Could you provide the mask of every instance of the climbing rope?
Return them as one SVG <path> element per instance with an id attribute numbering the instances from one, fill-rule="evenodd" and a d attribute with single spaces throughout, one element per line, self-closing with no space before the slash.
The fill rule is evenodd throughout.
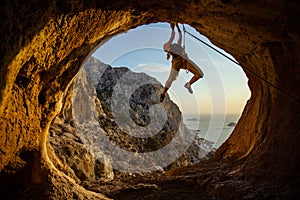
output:
<path id="1" fill-rule="evenodd" d="M 186 30 L 184 26 L 183 24 L 184 35 L 183 38 L 183 50 L 182 54 L 185 55 L 186 55 L 185 46 Z M 187 68 L 186 71 L 187 75 L 189 72 L 189 71 Z"/>
<path id="2" fill-rule="evenodd" d="M 300 101 L 291 95 L 284 91 L 267 80 L 261 77 L 255 73 L 251 70 L 245 67 L 242 67 L 238 62 L 226 55 L 220 51 L 202 40 L 189 32 L 185 29 L 184 24 L 183 23 L 184 39 L 184 46 L 185 44 L 185 33 L 189 34 L 191 36 L 207 46 L 223 56 L 232 62 L 240 66 L 245 70 L 260 80 L 261 80 L 266 83 L 270 86 L 277 90 L 279 92 L 291 99 L 299 103 Z"/>
<path id="3" fill-rule="evenodd" d="M 182 53 L 185 53 L 185 42 L 186 34 L 186 30 L 183 24 L 184 35 L 183 40 L 183 50 L 184 52 Z"/>

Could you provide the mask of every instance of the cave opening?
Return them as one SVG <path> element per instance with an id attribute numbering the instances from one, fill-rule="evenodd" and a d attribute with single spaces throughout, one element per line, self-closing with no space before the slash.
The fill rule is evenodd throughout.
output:
<path id="1" fill-rule="evenodd" d="M 91 1 L 84 3 L 79 1 L 60 4 L 46 2 L 42 4 L 24 3 L 13 3 L 6 1 L 1 4 L 3 22 L 0 34 L 4 39 L 0 51 L 4 55 L 1 59 L 1 128 L 1 172 L 6 173 L 5 169 L 16 166 L 21 162 L 20 153 L 29 149 L 37 149 L 40 153 L 36 159 L 40 168 L 46 169 L 50 187 L 44 192 L 54 198 L 60 197 L 71 198 L 100 197 L 81 188 L 76 184 L 90 177 L 114 178 L 107 159 L 104 155 L 97 161 L 86 150 L 82 150 L 83 142 L 80 136 L 70 134 L 77 131 L 67 110 L 60 110 L 62 100 L 65 107 L 70 105 L 64 94 L 88 53 L 107 38 L 137 26 L 151 22 L 167 21 L 171 18 L 190 24 L 207 36 L 216 44 L 229 52 L 244 66 L 251 69 L 261 76 L 295 97 L 299 96 L 297 88 L 299 80 L 297 69 L 299 54 L 298 48 L 299 40 L 295 18 L 298 14 L 298 3 L 294 2 L 270 1 L 249 2 L 241 1 L 175 2 L 144 1 L 139 3 L 128 1 L 99 2 Z M 198 166 L 185 173 L 178 173 L 169 179 L 168 187 L 164 186 L 165 180 L 154 180 L 155 185 L 147 185 L 151 191 L 165 191 L 167 197 L 177 195 L 176 190 L 180 189 L 191 197 L 199 197 L 199 189 L 204 188 L 209 191 L 212 198 L 238 198 L 246 194 L 246 198 L 270 198 L 291 197 L 299 191 L 296 183 L 298 182 L 299 154 L 299 122 L 299 104 L 290 101 L 251 76 L 247 76 L 252 93 L 241 118 L 232 135 L 215 153 L 210 163 L 214 163 L 228 165 L 227 169 L 218 170 L 219 176 L 212 179 L 206 179 L 209 173 L 199 174 L 193 172 L 204 169 Z M 50 128 L 50 135 L 54 136 L 63 133 L 67 146 L 63 146 L 60 140 L 54 141 L 59 150 L 51 149 L 46 141 L 48 135 L 50 122 L 57 123 Z M 104 128 L 115 122 L 97 115 Z M 161 147 L 160 138 L 152 138 L 148 146 Z M 74 158 L 71 164 L 74 168 L 70 169 L 66 163 L 67 157 Z M 124 148 L 131 148 L 133 140 L 123 144 Z M 108 162 L 108 165 L 98 165 L 88 164 Z M 66 152 L 65 157 L 59 160 L 59 154 Z M 109 108 L 102 106 L 99 114 Z M 63 119 L 53 119 L 58 113 Z M 96 104 L 100 102 L 94 99 L 87 99 Z M 81 115 L 86 118 L 90 113 L 86 112 Z M 85 157 L 84 161 L 78 159 L 80 155 Z M 82 93 L 82 100 L 86 100 L 85 93 Z M 77 143 L 71 146 L 71 140 Z M 31 158 L 23 155 L 22 159 Z M 140 121 L 141 125 L 148 119 Z M 167 127 L 171 128 L 171 120 Z M 69 120 L 70 124 L 63 124 Z M 195 177 L 192 181 L 189 177 Z M 237 182 L 242 184 L 236 186 Z"/>
<path id="2" fill-rule="evenodd" d="M 183 34 L 185 44 L 185 51 L 200 68 L 204 73 L 205 77 L 194 86 L 194 94 L 190 95 L 183 86 L 191 77 L 191 73 L 185 73 L 182 69 L 169 91 L 170 98 L 178 105 L 182 113 L 184 122 L 188 128 L 198 133 L 204 138 L 214 142 L 214 147 L 219 148 L 231 134 L 242 113 L 245 105 L 251 94 L 248 84 L 248 80 L 242 68 L 211 49 L 196 41 L 195 39 Z M 91 56 L 100 61 L 113 67 L 125 67 L 135 72 L 141 73 L 145 73 L 157 79 L 163 86 L 168 78 L 171 65 L 171 61 L 166 59 L 166 53 L 162 50 L 163 43 L 169 39 L 171 31 L 169 23 L 161 22 L 139 26 L 126 32 L 113 37 L 108 41 L 97 48 Z M 233 59 L 235 59 L 223 50 L 213 45 L 206 37 L 202 35 L 191 26 L 185 25 L 187 30 L 204 40 L 215 48 Z M 178 38 L 178 32 L 175 28 L 175 33 L 174 43 Z M 178 24 L 183 33 L 183 24 Z"/>
<path id="3" fill-rule="evenodd" d="M 245 103 L 250 94 L 246 77 L 242 70 L 210 52 L 190 38 L 186 38 L 186 51 L 203 69 L 206 77 L 195 86 L 195 94 L 189 96 L 182 86 L 192 75 L 182 71 L 169 93 L 172 109 L 162 112 L 167 107 L 157 107 L 159 93 L 168 75 L 170 66 L 161 47 L 164 41 L 168 39 L 170 32 L 169 23 L 157 23 L 141 26 L 114 37 L 93 51 L 92 55 L 85 60 L 73 86 L 73 96 L 71 101 L 72 107 L 72 130 L 62 127 L 61 122 L 54 121 L 50 133 L 50 141 L 59 157 L 70 165 L 79 179 L 85 179 L 89 177 L 104 179 L 110 179 L 120 171 L 131 172 L 157 171 L 185 165 L 184 162 L 193 164 L 209 159 L 213 154 L 231 134 L 240 116 Z M 123 160 L 126 166 L 115 165 L 110 162 L 112 152 L 117 149 L 108 147 L 104 150 L 110 154 L 106 157 L 99 145 L 109 146 L 98 141 L 107 141 L 101 136 L 97 138 L 97 133 L 104 133 L 113 144 L 131 152 L 147 152 L 156 151 L 164 147 L 175 138 L 175 134 L 169 134 L 173 131 L 178 132 L 180 122 L 184 124 L 183 128 L 191 133 L 192 137 L 197 138 L 196 143 L 188 139 L 189 146 L 183 146 L 183 151 L 176 153 L 171 162 L 141 170 L 133 167 L 141 161 L 133 159 Z M 84 171 L 68 160 L 69 158 L 80 155 L 82 152 L 95 160 L 92 172 Z M 63 146 L 72 142 L 72 137 L 76 137 L 75 143 L 82 143 L 87 146 L 86 150 L 78 148 L 74 151 L 70 148 Z M 59 141 L 62 131 L 70 134 L 74 131 L 73 136 L 64 141 Z M 189 151 L 190 155 L 182 155 L 185 151 Z M 122 154 L 125 159 L 132 155 Z M 196 31 L 191 27 L 186 26 L 188 30 Z M 133 133 L 135 128 L 139 133 Z M 151 85 L 154 80 L 156 86 Z"/>

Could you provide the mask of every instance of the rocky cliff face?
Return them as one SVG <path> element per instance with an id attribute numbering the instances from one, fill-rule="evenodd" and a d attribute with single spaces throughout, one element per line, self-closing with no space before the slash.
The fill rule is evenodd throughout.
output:
<path id="1" fill-rule="evenodd" d="M 54 152 L 46 145 L 51 123 L 61 110 L 65 102 L 66 93 L 85 58 L 98 46 L 114 35 L 140 25 L 156 22 L 176 21 L 188 24 L 206 36 L 215 44 L 234 56 L 248 76 L 251 95 L 240 120 L 231 136 L 214 155 L 210 162 L 185 169 L 164 179 L 157 179 L 144 187 L 166 197 L 175 196 L 184 200 L 184 194 L 189 194 L 188 198 L 199 198 L 201 188 L 211 195 L 211 198 L 261 199 L 266 198 L 277 198 L 288 199 L 298 194 L 299 188 L 299 113 L 300 108 L 298 87 L 300 78 L 299 73 L 299 5 L 299 1 L 275 0 L 248 1 L 230 0 L 182 1 L 117 1 L 100 1 L 96 0 L 84 1 L 38 1 L 2 0 L 0 4 L 0 37 L 2 41 L 0 48 L 0 159 L 1 190 L 13 197 L 20 188 L 25 186 L 30 197 L 49 199 L 106 199 L 103 195 L 88 191 L 76 184 L 73 179 L 53 164 Z M 124 192 L 136 191 L 136 197 L 146 193 L 141 184 L 133 186 Z M 254 76 L 249 70 L 281 89 L 285 95 Z"/>
<path id="2" fill-rule="evenodd" d="M 214 150 L 212 143 L 190 133 L 183 123 L 181 113 L 177 105 L 172 102 L 167 95 L 163 104 L 157 108 L 152 108 L 159 105 L 159 97 L 162 86 L 159 82 L 145 74 L 131 72 L 128 68 L 113 68 L 92 57 L 87 60 L 77 77 L 75 84 L 70 90 L 67 102 L 59 115 L 53 122 L 50 129 L 49 141 L 54 150 L 59 162 L 53 162 L 60 168 L 79 183 L 100 180 L 106 181 L 114 179 L 114 175 L 123 176 L 127 174 L 169 170 L 177 166 L 184 166 L 208 159 Z M 170 143 L 173 147 L 156 154 L 163 156 L 159 158 L 148 152 L 158 151 Z M 178 138 L 175 143 L 171 142 L 174 138 Z M 182 145 L 183 141 L 187 145 Z"/>
<path id="3" fill-rule="evenodd" d="M 60 169 L 61 165 L 69 170 L 64 170 L 65 173 L 74 175 L 72 177 L 79 183 L 84 181 L 103 180 L 111 180 L 114 176 L 110 162 L 101 152 L 95 155 L 94 151 L 91 151 L 85 139 L 86 138 L 81 136 L 96 132 L 98 130 L 93 131 L 95 121 L 91 117 L 90 110 L 99 113 L 103 112 L 100 103 L 96 97 L 95 89 L 91 82 L 86 75 L 84 68 L 78 74 L 75 84 L 69 90 L 66 96 L 66 100 L 60 115 L 56 117 L 51 125 L 50 130 L 49 141 L 55 152 L 55 154 L 58 158 L 53 163 Z M 81 126 L 77 126 L 77 123 L 85 123 Z M 77 113 L 76 118 L 74 118 L 73 112 Z M 80 122 L 76 121 L 80 118 Z"/>

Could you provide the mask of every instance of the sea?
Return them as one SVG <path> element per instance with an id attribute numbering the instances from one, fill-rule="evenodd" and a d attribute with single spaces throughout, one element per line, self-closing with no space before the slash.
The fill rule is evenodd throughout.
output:
<path id="1" fill-rule="evenodd" d="M 214 142 L 214 148 L 219 148 L 228 138 L 233 131 L 241 115 L 242 114 L 213 114 L 215 115 L 209 114 L 183 114 L 183 121 L 187 128 L 191 131 L 192 131 L 200 137 L 212 142 Z"/>

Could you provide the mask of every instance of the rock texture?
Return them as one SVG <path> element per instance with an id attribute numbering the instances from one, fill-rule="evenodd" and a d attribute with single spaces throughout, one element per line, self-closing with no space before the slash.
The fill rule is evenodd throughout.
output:
<path id="1" fill-rule="evenodd" d="M 186 173 L 174 173 L 171 178 L 160 182 L 175 187 L 181 181 L 178 198 L 183 197 L 184 191 L 196 191 L 207 176 L 206 182 L 210 189 L 208 193 L 215 198 L 234 198 L 233 194 L 242 194 L 238 198 L 275 198 L 288 199 L 298 194 L 299 188 L 299 110 L 299 91 L 298 87 L 300 78 L 299 67 L 299 1 L 275 0 L 250 1 L 228 0 L 178 1 L 103 1 L 99 0 L 81 1 L 35 1 L 3 0 L 0 4 L 0 36 L 2 40 L 0 48 L 0 157 L 1 189 L 13 198 L 19 189 L 25 186 L 27 190 L 23 197 L 41 199 L 105 199 L 102 195 L 90 192 L 77 185 L 72 178 L 58 169 L 48 157 L 54 157 L 54 152 L 46 146 L 51 123 L 61 110 L 65 93 L 86 57 L 97 46 L 116 34 L 143 24 L 161 21 L 176 21 L 189 24 L 206 36 L 215 44 L 233 55 L 241 65 L 249 79 L 249 86 L 252 93 L 240 120 L 231 136 L 214 155 L 212 160 L 204 165 L 184 169 Z M 255 77 L 250 71 L 265 79 L 297 100 L 293 100 Z M 160 189 L 161 196 L 175 196 L 177 190 Z M 190 199 L 198 197 L 196 192 L 191 192 Z M 144 190 L 140 189 L 136 196 L 143 195 Z M 252 190 L 246 190 L 238 186 L 246 186 Z M 210 169 L 218 166 L 218 170 L 203 170 Z M 192 179 L 183 178 L 190 176 L 196 177 Z"/>
<path id="2" fill-rule="evenodd" d="M 95 181 L 108 181 L 113 179 L 115 175 L 122 177 L 127 176 L 135 172 L 147 173 L 143 168 L 143 163 L 154 166 L 152 171 L 161 170 L 159 171 L 169 170 L 177 166 L 183 166 L 198 162 L 209 158 L 214 150 L 213 143 L 192 135 L 183 123 L 180 110 L 167 96 L 159 110 L 151 109 L 159 104 L 158 98 L 163 87 L 157 80 L 143 73 L 135 73 L 126 68 L 113 68 L 90 56 L 78 74 L 74 86 L 70 88 L 60 115 L 53 120 L 50 129 L 49 141 L 58 158 L 52 158 L 54 164 L 80 184 Z M 185 147 L 179 143 L 188 142 L 178 140 L 169 151 L 173 154 L 173 161 L 171 155 L 164 159 L 172 160 L 164 165 L 164 160 L 160 160 L 150 154 L 140 159 L 136 155 L 158 150 L 167 145 L 173 140 L 176 135 L 191 135 L 192 139 Z M 130 153 L 122 154 L 121 163 L 116 164 L 117 148 L 124 149 Z M 110 153 L 109 143 L 104 142 L 104 138 L 108 138 L 112 144 L 115 154 Z M 116 85 L 121 83 L 120 93 L 114 94 L 117 89 Z M 114 98 L 117 98 L 117 105 L 113 109 Z M 126 94 L 130 94 L 130 101 L 125 98 Z M 118 113 L 125 117 L 118 120 Z M 133 137 L 138 133 L 140 137 Z M 112 165 L 116 166 L 113 172 Z M 143 81 L 149 82 L 145 85 Z M 133 87 L 134 93 L 130 91 Z M 129 156 L 131 151 L 133 155 Z"/>
<path id="3" fill-rule="evenodd" d="M 176 104 L 171 101 L 168 94 L 162 104 L 159 103 L 159 97 L 163 87 L 157 80 L 143 73 L 135 73 L 126 68 L 112 68 L 106 65 L 105 70 L 102 74 L 97 85 L 97 95 L 102 105 L 103 111 L 99 117 L 100 125 L 106 132 L 112 141 L 113 141 L 119 146 L 133 152 L 142 153 L 150 152 L 158 150 L 167 145 L 179 134 L 182 140 L 177 139 L 170 150 L 173 155 L 181 156 L 176 163 L 169 163 L 173 166 L 181 166 L 197 162 L 209 157 L 206 155 L 214 151 L 212 143 L 199 138 L 188 130 L 183 123 L 181 112 Z M 179 143 L 191 142 L 186 146 Z M 192 140 L 188 141 L 188 137 L 192 137 Z M 149 161 L 151 158 L 144 157 Z M 158 162 L 163 163 L 163 159 Z M 126 117 L 122 116 L 127 113 Z M 173 156 L 168 156 L 169 159 Z"/>

